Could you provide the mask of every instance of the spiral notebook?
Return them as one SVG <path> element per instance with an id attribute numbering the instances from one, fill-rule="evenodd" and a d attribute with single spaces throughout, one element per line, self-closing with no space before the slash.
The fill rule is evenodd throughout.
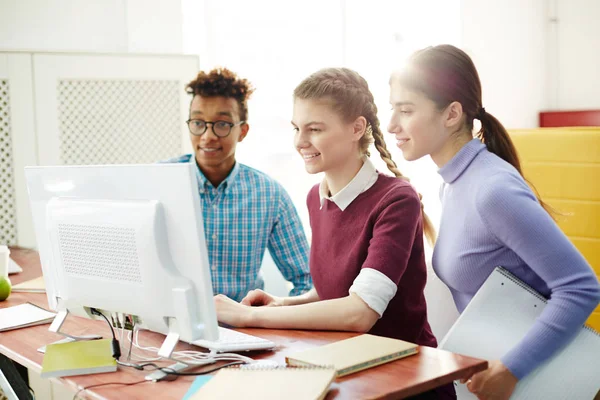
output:
<path id="1" fill-rule="evenodd" d="M 287 400 L 320 400 L 326 397 L 329 387 L 335 377 L 335 370 L 331 368 L 297 368 L 275 367 L 263 367 L 255 369 L 231 368 L 222 369 L 211 379 L 200 388 L 190 400 L 236 399 L 255 400 L 279 400 L 283 398 Z"/>
<path id="2" fill-rule="evenodd" d="M 489 360 L 499 359 L 520 342 L 548 303 L 545 298 L 504 268 L 497 267 L 476 294 L 438 347 L 452 352 Z M 600 335 L 590 327 L 583 326 L 572 341 L 518 383 L 511 399 L 593 399 L 600 389 Z M 457 393 L 459 399 L 477 399 L 467 390 L 465 385 L 458 384 Z"/>

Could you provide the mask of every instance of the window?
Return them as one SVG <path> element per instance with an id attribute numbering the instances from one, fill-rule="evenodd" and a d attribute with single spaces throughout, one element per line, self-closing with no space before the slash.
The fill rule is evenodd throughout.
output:
<path id="1" fill-rule="evenodd" d="M 308 175 L 304 170 L 303 163 L 293 147 L 291 126 L 292 104 L 292 92 L 296 85 L 309 74 L 323 67 L 345 66 L 356 70 L 366 78 L 376 99 L 382 128 L 384 134 L 390 116 L 388 79 L 391 71 L 405 57 L 418 48 L 439 43 L 458 43 L 460 32 L 460 4 L 458 0 L 431 0 L 416 2 L 406 0 L 367 2 L 356 0 L 341 0 L 335 1 L 307 0 L 292 2 L 261 0 L 259 4 L 241 0 L 204 0 L 201 6 L 192 1 L 184 2 L 184 45 L 187 51 L 201 51 L 200 62 L 203 69 L 225 66 L 251 81 L 257 89 L 249 105 L 249 121 L 251 128 L 248 136 L 238 148 L 238 160 L 266 172 L 282 183 L 290 194 L 301 216 L 306 230 L 310 234 L 305 199 L 310 187 L 321 180 L 321 176 Z M 432 161 L 428 158 L 410 164 L 404 161 L 391 135 L 386 135 L 394 159 L 423 195 L 426 210 L 434 222 L 438 222 L 440 211 L 438 192 L 441 180 Z M 373 149 L 371 157 L 381 171 L 388 170 Z M 198 42 L 190 41 L 191 36 L 198 37 Z"/>

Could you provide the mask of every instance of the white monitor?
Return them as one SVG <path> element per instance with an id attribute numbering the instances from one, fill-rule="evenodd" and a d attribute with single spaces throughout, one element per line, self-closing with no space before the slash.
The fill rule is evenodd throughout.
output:
<path id="1" fill-rule="evenodd" d="M 49 306 L 65 318 L 67 311 L 92 318 L 90 308 L 133 315 L 141 327 L 168 335 L 160 354 L 168 357 L 178 339 L 190 342 L 200 339 L 218 340 L 218 331 L 197 181 L 193 164 L 177 164 L 72 166 L 26 167 L 25 172 Z M 62 323 L 57 321 L 50 329 L 57 331 Z"/>

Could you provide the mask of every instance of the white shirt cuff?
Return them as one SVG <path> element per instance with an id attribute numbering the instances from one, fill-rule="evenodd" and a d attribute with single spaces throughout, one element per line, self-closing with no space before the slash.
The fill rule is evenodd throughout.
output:
<path id="1" fill-rule="evenodd" d="M 379 318 L 381 318 L 389 303 L 395 295 L 397 291 L 397 285 L 391 279 L 381 272 L 371 268 L 363 268 L 350 287 L 349 292 L 358 295 L 371 309 L 379 314 Z"/>

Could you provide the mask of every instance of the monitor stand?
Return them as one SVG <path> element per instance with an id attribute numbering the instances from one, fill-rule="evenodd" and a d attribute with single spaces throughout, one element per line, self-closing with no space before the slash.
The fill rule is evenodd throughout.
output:
<path id="1" fill-rule="evenodd" d="M 83 340 L 95 340 L 102 339 L 102 336 L 98 335 L 88 335 L 76 336 L 65 333 L 60 331 L 60 327 L 61 328 L 68 315 L 68 310 L 63 310 L 58 312 L 49 328 L 49 331 L 53 332 L 71 339 L 76 341 Z"/>

